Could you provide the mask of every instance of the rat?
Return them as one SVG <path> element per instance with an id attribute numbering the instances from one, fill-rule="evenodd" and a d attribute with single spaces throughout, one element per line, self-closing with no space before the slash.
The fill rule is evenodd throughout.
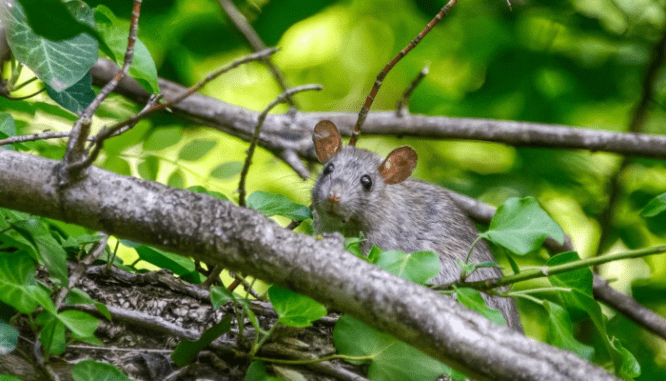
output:
<path id="1" fill-rule="evenodd" d="M 400 147 L 389 153 L 385 159 L 372 152 L 349 145 L 343 147 L 339 131 L 333 122 L 325 120 L 318 123 L 314 129 L 313 138 L 316 154 L 323 167 L 312 190 L 312 204 L 315 232 L 339 232 L 347 236 L 357 236 L 362 233 L 365 240 L 360 245 L 366 254 L 374 244 L 383 250 L 398 250 L 408 253 L 420 251 L 432 251 L 438 254 L 440 265 L 440 272 L 430 283 L 443 284 L 460 279 L 461 271 L 455 260 L 465 261 L 470 247 L 479 234 L 471 220 L 454 202 L 449 195 L 450 191 L 437 185 L 409 178 L 417 164 L 418 154 L 409 146 Z M 493 297 L 482 294 L 488 305 L 501 311 L 510 328 L 522 332 L 520 320 L 514 301 L 509 298 Z M 494 260 L 486 242 L 479 241 L 470 255 L 470 263 L 479 263 Z M 503 274 L 498 268 L 479 268 L 465 279 L 473 281 L 499 277 Z"/>

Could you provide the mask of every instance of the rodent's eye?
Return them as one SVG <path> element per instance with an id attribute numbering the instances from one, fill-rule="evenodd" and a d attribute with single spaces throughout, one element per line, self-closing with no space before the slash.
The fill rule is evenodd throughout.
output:
<path id="1" fill-rule="evenodd" d="M 366 191 L 370 191 L 372 187 L 372 180 L 370 176 L 368 175 L 363 175 L 360 179 L 360 181 L 362 185 Z"/>
<path id="2" fill-rule="evenodd" d="M 331 173 L 335 168 L 334 164 L 332 163 L 330 163 L 324 167 L 323 171 L 323 175 L 327 175 Z"/>

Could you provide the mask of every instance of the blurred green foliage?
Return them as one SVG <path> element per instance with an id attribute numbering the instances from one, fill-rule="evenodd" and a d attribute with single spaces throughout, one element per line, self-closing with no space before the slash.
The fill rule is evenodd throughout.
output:
<path id="1" fill-rule="evenodd" d="M 388 75 L 372 109 L 389 110 L 427 61 L 431 71 L 414 93 L 409 107 L 412 113 L 539 122 L 625 132 L 642 91 L 643 78 L 666 21 L 663 0 L 622 0 L 514 1 L 510 10 L 504 0 L 464 0 Z M 410 144 L 419 152 L 420 160 L 415 175 L 498 206 L 509 197 L 535 196 L 569 236 L 583 258 L 596 252 L 601 229 L 611 229 L 612 251 L 664 242 L 666 219 L 645 221 L 638 213 L 653 197 L 666 191 L 666 169 L 661 161 L 636 158 L 619 178 L 621 192 L 612 225 L 599 227 L 597 219 L 608 203 L 608 178 L 617 168 L 620 158 L 610 154 L 530 148 L 514 148 L 495 143 L 444 141 L 365 137 L 358 144 L 384 155 L 399 144 Z M 325 91 L 298 94 L 295 98 L 303 111 L 338 111 L 357 112 L 381 68 L 420 31 L 446 1 L 442 0 L 312 0 L 238 0 L 234 1 L 267 45 L 282 48 L 273 59 L 291 86 L 320 82 Z M 201 185 L 237 199 L 238 173 L 225 166 L 243 161 L 247 143 L 164 113 L 140 122 L 133 131 L 108 141 L 97 165 L 122 174 L 148 177 L 182 187 Z M 222 64 L 251 51 L 215 0 L 163 0 L 143 3 L 139 36 L 153 56 L 160 76 L 189 86 Z M 250 63 L 211 82 L 202 92 L 234 105 L 260 111 L 281 92 L 264 64 Z M 639 284 L 635 297 L 657 311 L 666 312 L 666 264 L 662 256 L 605 265 L 598 269 L 603 276 L 617 278 L 616 287 L 629 294 Z M 311 182 L 303 182 L 281 162 L 263 150 L 256 155 L 248 179 L 248 192 L 258 190 L 283 194 L 308 205 Z M 42 95 L 24 103 L 0 98 L 0 109 L 12 113 L 19 133 L 69 129 L 75 117 Z M 615 317 L 608 326 L 638 358 L 644 369 L 640 381 L 666 378 L 665 344 L 622 318 Z M 643 131 L 665 134 L 666 74 L 660 68 L 653 88 L 654 96 Z M 137 106 L 114 94 L 96 114 L 93 128 L 124 118 L 139 110 Z M 546 337 L 541 311 L 521 300 L 521 309 L 527 333 L 541 339 Z M 60 158 L 63 153 L 63 141 L 35 142 L 29 147 L 45 157 Z M 92 0 L 89 5 L 105 4 L 120 19 L 129 19 L 131 7 L 127 1 Z M 597 348 L 604 345 L 582 326 L 580 340 Z M 205 152 L 190 152 L 192 141 L 210 141 Z M 35 91 L 28 85 L 25 94 Z"/>

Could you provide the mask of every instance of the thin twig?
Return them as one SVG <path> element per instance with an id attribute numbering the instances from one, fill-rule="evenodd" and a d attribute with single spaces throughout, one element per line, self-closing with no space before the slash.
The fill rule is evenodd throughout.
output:
<path id="1" fill-rule="evenodd" d="M 258 34 L 253 28 L 242 13 L 238 9 L 231 0 L 219 0 L 219 3 L 224 11 L 235 26 L 238 31 L 243 35 L 255 52 L 261 51 L 267 48 Z M 277 66 L 272 63 L 270 57 L 266 57 L 261 60 L 266 64 L 282 91 L 286 91 L 289 87 L 287 86 L 282 73 Z M 299 108 L 291 96 L 287 97 L 287 101 L 292 107 Z"/>
<path id="2" fill-rule="evenodd" d="M 106 84 L 92 102 L 82 113 L 79 118 L 70 131 L 70 137 L 67 146 L 67 151 L 63 159 L 63 170 L 59 174 L 59 181 L 61 185 L 68 184 L 70 175 L 75 173 L 68 165 L 79 162 L 83 154 L 84 144 L 89 135 L 91 119 L 97 109 L 106 98 L 115 88 L 121 79 L 125 77 L 129 70 L 133 57 L 138 28 L 138 24 L 142 0 L 134 0 L 128 40 L 128 45 L 125 54 L 123 67 L 116 74 L 113 79 Z M 76 170 L 81 169 L 80 165 Z"/>
<path id="3" fill-rule="evenodd" d="M 253 154 L 259 139 L 264 120 L 272 108 L 274 108 L 277 104 L 284 103 L 288 97 L 299 92 L 306 91 L 323 89 L 323 86 L 311 84 L 302 86 L 287 90 L 277 97 L 274 101 L 269 104 L 259 116 L 250 145 L 247 152 L 247 156 L 241 173 L 238 192 L 239 192 L 239 205 L 245 207 L 245 180 L 251 164 Z"/>
<path id="4" fill-rule="evenodd" d="M 411 95 L 415 89 L 429 72 L 429 62 L 424 67 L 415 78 L 404 92 L 401 98 L 396 105 L 396 117 L 402 117 L 406 108 L 408 108 L 409 103 Z"/>
<path id="5" fill-rule="evenodd" d="M 18 85 L 11 89 L 13 91 L 17 91 L 29 84 L 37 80 L 39 78 L 35 77 L 32 77 L 32 78 Z"/>
<path id="6" fill-rule="evenodd" d="M 133 128 L 138 123 L 138 119 L 137 121 L 114 131 L 111 131 L 105 127 L 94 137 L 92 139 L 92 146 L 89 150 L 85 158 L 75 163 L 69 165 L 70 170 L 76 170 L 85 168 L 91 165 L 95 161 L 104 145 L 105 140 L 113 136 L 117 136 Z M 161 95 L 151 95 L 147 103 L 141 111 L 143 112 L 153 107 L 158 100 L 161 99 Z"/>
<path id="7" fill-rule="evenodd" d="M 642 84 L 641 97 L 634 110 L 628 129 L 630 133 L 640 133 L 646 120 L 650 104 L 654 96 L 654 88 L 656 84 L 659 68 L 663 65 L 666 55 L 664 51 L 666 48 L 666 29 L 664 29 L 662 37 L 654 47 L 651 61 L 645 73 Z M 605 208 L 599 215 L 598 221 L 601 228 L 601 236 L 597 248 L 596 255 L 600 255 L 604 251 L 610 246 L 612 237 L 614 215 L 622 192 L 620 181 L 621 175 L 632 162 L 631 158 L 623 157 L 617 169 L 609 178 L 608 187 L 609 200 Z"/>
<path id="8" fill-rule="evenodd" d="M 32 141 L 51 139 L 61 138 L 65 138 L 69 136 L 69 132 L 43 132 L 30 135 L 25 135 L 9 137 L 5 139 L 0 139 L 0 146 L 17 143 Z"/>
<path id="9" fill-rule="evenodd" d="M 449 0 L 449 1 L 414 39 L 391 61 L 390 61 L 378 75 L 372 89 L 359 113 L 349 144 L 351 146 L 355 146 L 370 108 L 382 84 L 382 82 L 388 73 L 397 63 L 401 59 L 413 49 L 448 12 L 452 6 L 456 4 L 458 0 Z"/>
<path id="10" fill-rule="evenodd" d="M 101 237 L 99 241 L 94 244 L 89 253 L 77 266 L 77 267 L 69 277 L 69 283 L 68 287 L 63 287 L 58 293 L 55 300 L 56 309 L 60 308 L 61 304 L 68 293 L 76 284 L 82 275 L 86 272 L 87 268 L 91 265 L 104 253 L 109 238 L 106 234 Z"/>
<path id="11" fill-rule="evenodd" d="M 103 134 L 98 134 L 98 138 L 103 139 L 115 135 L 125 127 L 135 124 L 140 120 L 150 114 L 168 107 L 175 105 L 196 92 L 208 83 L 219 76 L 245 63 L 262 59 L 263 57 L 271 55 L 279 50 L 276 48 L 272 48 L 246 56 L 236 60 L 226 65 L 212 73 L 196 84 L 180 93 L 173 98 L 165 102 L 154 105 L 120 122 L 114 124 L 103 129 L 107 131 Z"/>
<path id="12" fill-rule="evenodd" d="M 38 90 L 31 94 L 24 96 L 18 97 L 6 96 L 7 99 L 16 101 L 25 100 L 33 97 L 45 91 L 47 89 L 44 87 L 39 90 Z"/>

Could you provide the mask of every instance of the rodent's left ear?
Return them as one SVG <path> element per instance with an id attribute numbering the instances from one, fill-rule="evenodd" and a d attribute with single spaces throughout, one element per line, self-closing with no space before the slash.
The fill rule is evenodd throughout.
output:
<path id="1" fill-rule="evenodd" d="M 414 149 L 408 146 L 404 146 L 393 150 L 379 167 L 379 171 L 386 184 L 396 184 L 404 181 L 411 175 L 417 164 L 418 156 Z"/>

